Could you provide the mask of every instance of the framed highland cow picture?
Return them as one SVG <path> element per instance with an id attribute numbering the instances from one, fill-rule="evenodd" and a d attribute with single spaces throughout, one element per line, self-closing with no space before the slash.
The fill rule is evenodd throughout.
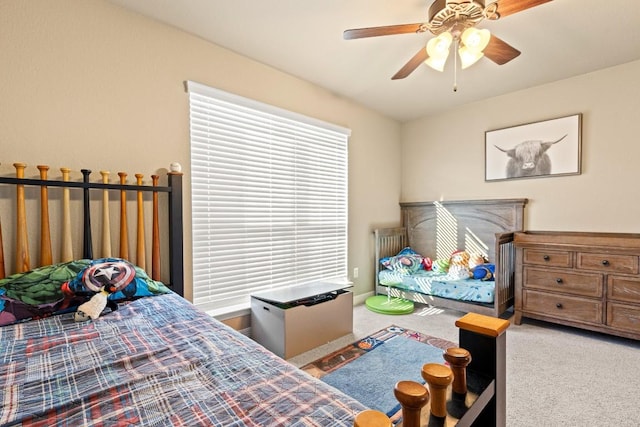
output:
<path id="1" fill-rule="evenodd" d="M 581 135 L 582 113 L 574 115 L 514 126 L 485 132 L 485 181 L 491 181 L 572 175 L 581 174 Z"/>

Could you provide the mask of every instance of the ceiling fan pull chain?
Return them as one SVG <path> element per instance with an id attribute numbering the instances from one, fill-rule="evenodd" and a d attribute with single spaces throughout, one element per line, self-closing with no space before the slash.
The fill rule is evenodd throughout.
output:
<path id="1" fill-rule="evenodd" d="M 453 92 L 457 92 L 457 56 L 456 52 L 458 51 L 459 47 L 459 41 L 460 40 L 456 39 L 454 57 L 454 77 Z"/>

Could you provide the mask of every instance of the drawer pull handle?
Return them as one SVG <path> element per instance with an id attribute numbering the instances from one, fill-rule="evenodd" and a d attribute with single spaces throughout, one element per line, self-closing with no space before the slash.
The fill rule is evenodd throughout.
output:
<path id="1" fill-rule="evenodd" d="M 556 307 L 559 309 L 563 308 L 563 307 L 562 303 L 556 303 Z"/>
<path id="2" fill-rule="evenodd" d="M 608 260 L 603 260 L 602 263 L 603 266 L 608 266 L 610 264 Z"/>
<path id="3" fill-rule="evenodd" d="M 563 279 L 561 278 L 556 278 L 556 283 L 561 284 L 563 283 Z"/>
<path id="4" fill-rule="evenodd" d="M 544 255 L 543 258 L 545 261 L 549 261 L 550 259 L 549 255 Z"/>

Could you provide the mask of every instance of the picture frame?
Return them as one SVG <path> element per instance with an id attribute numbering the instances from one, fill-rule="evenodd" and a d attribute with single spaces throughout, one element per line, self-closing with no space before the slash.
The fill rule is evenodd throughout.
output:
<path id="1" fill-rule="evenodd" d="M 537 178 L 573 175 L 581 174 L 581 139 L 582 113 L 498 129 L 485 131 L 485 181 L 500 181 L 516 179 Z"/>

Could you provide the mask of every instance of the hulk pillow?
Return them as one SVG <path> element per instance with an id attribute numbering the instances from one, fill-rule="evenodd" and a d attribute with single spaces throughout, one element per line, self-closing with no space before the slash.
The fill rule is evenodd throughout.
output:
<path id="1" fill-rule="evenodd" d="M 167 293 L 171 292 L 163 283 L 150 279 L 144 270 L 122 259 L 116 258 L 105 258 L 96 260 L 83 259 L 41 267 L 22 273 L 18 273 L 0 280 L 0 326 L 75 311 L 78 306 L 86 302 L 103 287 L 110 293 L 108 297 L 112 302 Z"/>
<path id="2" fill-rule="evenodd" d="M 90 264 L 90 260 L 83 259 L 36 268 L 26 272 L 14 274 L 0 281 L 0 325 L 5 325 L 24 320 L 35 319 L 73 310 L 86 299 L 65 291 L 65 284 Z"/>

